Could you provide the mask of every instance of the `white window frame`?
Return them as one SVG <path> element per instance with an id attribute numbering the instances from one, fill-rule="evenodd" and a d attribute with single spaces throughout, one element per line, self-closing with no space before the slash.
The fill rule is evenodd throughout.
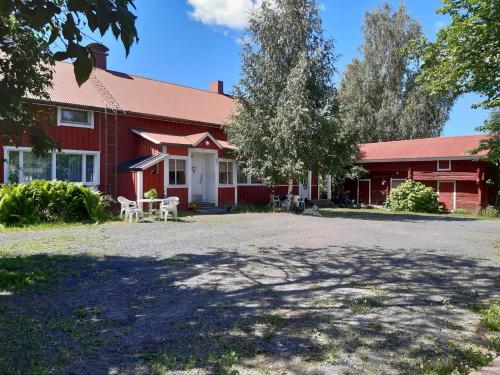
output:
<path id="1" fill-rule="evenodd" d="M 395 181 L 401 181 L 403 182 L 407 180 L 408 179 L 394 178 L 390 178 L 390 190 L 394 189 L 392 185 L 392 182 Z"/>
<path id="2" fill-rule="evenodd" d="M 226 186 L 230 186 L 232 187 L 236 185 L 235 180 L 235 176 L 237 181 L 237 176 L 234 175 L 235 167 L 235 160 L 229 159 L 221 159 L 223 158 L 219 159 L 218 158 L 219 168 L 218 167 L 219 172 L 217 177 L 218 181 L 218 185 L 222 187 Z M 220 182 L 220 163 L 231 163 L 231 164 L 233 179 L 232 183 L 228 183 L 222 184 Z M 228 175 L 229 171 L 229 168 L 228 171 L 226 172 Z"/>
<path id="3" fill-rule="evenodd" d="M 437 160 L 437 171 L 451 171 L 451 160 L 449 159 L 446 159 L 442 160 Z M 448 161 L 448 168 L 440 168 L 440 162 L 444 162 L 442 161 Z"/>
<path id="4" fill-rule="evenodd" d="M 188 160 L 189 158 L 185 156 L 171 156 L 164 160 L 167 160 L 167 171 L 165 179 L 166 180 L 166 184 L 165 184 L 167 188 L 186 188 L 188 187 L 189 165 Z M 184 160 L 185 162 L 185 183 L 183 184 L 172 184 L 170 181 L 170 160 Z M 176 168 L 177 170 L 177 165 Z"/>
<path id="5" fill-rule="evenodd" d="M 359 185 L 360 182 L 366 182 L 366 180 L 369 184 L 369 192 L 368 190 L 369 196 L 369 200 L 368 205 L 371 206 L 371 178 L 369 179 L 358 179 L 357 182 L 357 194 L 356 203 L 359 204 L 359 194 L 360 190 Z"/>
<path id="6" fill-rule="evenodd" d="M 57 110 L 57 126 L 77 127 L 79 128 L 94 129 L 94 111 L 89 110 L 85 110 L 77 108 L 62 107 L 58 107 Z M 86 124 L 80 123 L 63 122 L 62 119 L 62 110 L 67 110 L 78 111 L 87 112 L 89 117 L 89 123 Z"/>
<path id="7" fill-rule="evenodd" d="M 264 181 L 260 183 L 252 183 L 251 180 L 251 176 L 248 175 L 247 177 L 247 181 L 246 183 L 242 183 L 238 182 L 238 175 L 237 177 L 238 171 L 238 164 L 241 164 L 245 162 L 239 161 L 238 161 L 235 163 L 236 167 L 236 177 L 235 184 L 238 186 L 264 186 L 266 185 Z"/>
<path id="8" fill-rule="evenodd" d="M 83 181 L 75 182 L 76 183 L 81 183 L 86 186 L 96 186 L 100 185 L 100 152 L 98 151 L 79 150 L 63 149 L 64 150 L 49 153 L 51 156 L 51 180 L 56 182 L 56 154 L 65 154 L 80 155 L 82 158 L 82 177 Z M 9 151 L 20 151 L 19 160 L 20 165 L 19 172 L 19 181 L 23 182 L 23 172 L 24 152 L 32 152 L 32 147 L 25 147 L 3 146 L 4 154 L 4 183 L 8 183 L 8 176 L 9 172 L 8 168 L 9 164 Z M 86 156 L 89 155 L 94 156 L 94 171 L 95 181 L 91 182 L 85 181 L 86 177 Z"/>

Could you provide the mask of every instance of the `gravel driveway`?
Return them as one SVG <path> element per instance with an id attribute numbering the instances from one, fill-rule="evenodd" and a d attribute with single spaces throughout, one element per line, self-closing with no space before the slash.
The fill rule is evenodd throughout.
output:
<path id="1" fill-rule="evenodd" d="M 407 374 L 430 373 L 434 365 L 452 357 L 477 353 L 491 355 L 478 325 L 479 317 L 475 305 L 499 299 L 500 249 L 494 244 L 500 242 L 500 220 L 492 221 L 438 217 L 383 215 L 345 215 L 341 213 L 321 218 L 288 214 L 248 214 L 188 217 L 177 223 L 108 224 L 28 231 L 0 232 L 0 251 L 12 257 L 17 254 L 45 257 L 58 270 L 56 279 L 44 287 L 0 294 L 0 360 L 6 369 L 26 373 L 34 370 L 70 374 L 142 374 L 157 373 L 202 374 L 213 373 L 228 374 L 236 370 L 243 374 Z"/>

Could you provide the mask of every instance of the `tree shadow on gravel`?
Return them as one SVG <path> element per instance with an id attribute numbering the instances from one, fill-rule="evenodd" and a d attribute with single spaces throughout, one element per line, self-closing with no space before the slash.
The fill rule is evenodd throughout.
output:
<path id="1" fill-rule="evenodd" d="M 212 249 L 205 254 L 184 254 L 171 258 L 105 256 L 101 257 L 36 255 L 38 262 L 42 256 L 53 271 L 54 278 L 34 281 L 34 285 L 0 294 L 0 373 L 49 373 L 59 371 L 65 374 L 160 373 L 172 370 L 203 370 L 207 373 L 228 373 L 231 368 L 246 368 L 259 373 L 280 373 L 283 369 L 295 374 L 325 374 L 343 370 L 369 369 L 381 373 L 418 373 L 421 364 L 446 353 L 446 349 L 465 339 L 476 340 L 477 316 L 471 312 L 478 303 L 498 297 L 500 268 L 480 265 L 473 260 L 434 254 L 417 249 L 384 250 L 357 247 L 325 248 L 279 248 L 265 247 L 238 252 L 225 249 Z M 26 276 L 33 270 L 9 270 Z"/>

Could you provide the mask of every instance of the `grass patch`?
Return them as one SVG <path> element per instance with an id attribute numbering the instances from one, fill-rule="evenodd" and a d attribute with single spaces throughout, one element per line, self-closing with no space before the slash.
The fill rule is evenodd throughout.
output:
<path id="1" fill-rule="evenodd" d="M 370 312 L 371 310 L 375 308 L 380 307 L 383 305 L 381 301 L 377 298 L 367 297 L 368 298 L 363 298 L 355 300 L 349 303 L 349 307 L 352 313 L 355 314 L 361 314 Z"/>
<path id="2" fill-rule="evenodd" d="M 417 374 L 428 375 L 441 375 L 464 374 L 468 374 L 473 369 L 477 369 L 487 365 L 494 359 L 493 354 L 483 348 L 475 346 L 468 346 L 466 347 L 455 347 L 443 349 L 438 357 L 420 363 L 419 370 L 415 370 Z"/>
<path id="3" fill-rule="evenodd" d="M 233 213 L 263 213 L 272 212 L 270 205 L 249 205 L 241 204 L 243 205 L 238 205 L 234 207 L 231 211 Z"/>
<path id="4" fill-rule="evenodd" d="M 0 290 L 7 291 L 16 292 L 28 287 L 38 286 L 42 286 L 57 280 L 62 273 L 56 266 L 59 256 L 42 255 L 20 256 L 22 255 L 12 256 L 2 252 L 0 255 Z"/>
<path id="5" fill-rule="evenodd" d="M 257 322 L 262 324 L 266 324 L 278 329 L 281 328 L 285 327 L 287 324 L 286 320 L 278 314 L 274 313 L 270 313 L 268 314 L 264 314 L 258 318 Z"/>
<path id="6" fill-rule="evenodd" d="M 500 304 L 493 304 L 487 305 L 482 307 L 480 312 L 481 316 L 480 322 L 483 327 L 491 331 L 495 331 L 496 332 L 500 331 Z"/>
<path id="7" fill-rule="evenodd" d="M 421 213 L 405 211 L 392 211 L 379 208 L 361 208 L 357 209 L 349 208 L 338 208 L 340 207 L 333 208 L 325 207 L 320 209 L 320 213 L 325 217 L 343 217 L 354 218 L 364 216 L 362 217 L 385 218 L 383 217 L 389 218 L 392 216 L 405 216 L 441 218 L 459 218 L 475 220 L 500 220 L 500 216 L 494 217 L 479 215 L 472 213 L 459 212 L 450 214 L 444 213 Z"/>

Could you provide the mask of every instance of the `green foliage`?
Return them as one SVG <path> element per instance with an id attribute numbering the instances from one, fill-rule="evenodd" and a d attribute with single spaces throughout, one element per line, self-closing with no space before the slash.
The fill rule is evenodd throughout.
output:
<path id="1" fill-rule="evenodd" d="M 494 109 L 490 114 L 489 119 L 481 126 L 475 129 L 478 131 L 482 131 L 492 136 L 485 140 L 481 140 L 479 147 L 471 151 L 472 154 L 476 154 L 481 151 L 488 151 L 487 155 L 482 158 L 485 160 L 487 160 L 495 164 L 500 167 L 500 109 Z"/>
<path id="2" fill-rule="evenodd" d="M 500 331 L 500 304 L 491 304 L 481 309 L 481 325 L 486 328 L 492 331 Z"/>
<path id="3" fill-rule="evenodd" d="M 51 66 L 57 61 L 71 59 L 74 66 L 74 74 L 78 84 L 82 85 L 89 77 L 94 63 L 89 47 L 82 44 L 91 41 L 84 33 L 86 28 L 104 35 L 110 30 L 115 37 L 120 39 L 128 56 L 131 45 L 138 39 L 135 23 L 136 16 L 131 12 L 130 7 L 135 9 L 134 0 L 39 0 L 35 1 L 3 0 L 0 3 L 0 73 L 0 116 L 4 118 L 2 133 L 4 143 L 18 143 L 18 138 L 24 134 L 29 134 L 35 152 L 43 153 L 57 147 L 56 143 L 47 136 L 45 132 L 37 123 L 37 116 L 26 109 L 23 104 L 26 94 L 41 99 L 47 99 L 46 88 L 51 85 L 52 75 Z"/>
<path id="4" fill-rule="evenodd" d="M 239 156 L 247 162 L 243 173 L 263 179 L 268 183 L 277 183 L 293 179 L 302 179 L 309 169 L 324 175 L 333 173 L 354 159 L 356 151 L 352 132 L 344 130 L 338 115 L 337 93 L 333 86 L 334 63 L 333 42 L 325 38 L 320 14 L 315 0 L 265 0 L 250 14 L 249 25 L 243 38 L 245 42 L 242 54 L 242 78 L 234 90 L 237 103 L 236 113 L 227 129 L 230 142 L 237 147 Z"/>
<path id="5" fill-rule="evenodd" d="M 147 199 L 156 199 L 158 196 L 158 194 L 155 188 L 153 188 L 144 193 L 144 197 Z"/>
<path id="6" fill-rule="evenodd" d="M 392 210 L 399 211 L 423 212 L 434 213 L 438 213 L 440 208 L 439 206 L 437 193 L 430 187 L 428 187 L 421 183 L 410 180 L 407 180 L 394 189 L 392 189 L 385 203 L 386 207 Z"/>
<path id="7" fill-rule="evenodd" d="M 422 35 L 421 25 L 409 16 L 403 3 L 394 13 L 390 4 L 386 3 L 365 14 L 363 29 L 364 33 L 364 42 L 360 49 L 362 53 L 362 59 L 354 58 L 348 66 L 342 79 L 339 91 L 342 115 L 347 127 L 357 134 L 360 142 L 375 142 L 440 136 L 453 101 L 446 95 L 430 95 L 415 81 L 420 72 L 420 66 L 418 58 L 412 56 L 406 50 L 410 42 Z"/>
<path id="8" fill-rule="evenodd" d="M 54 266 L 54 259 L 45 255 L 36 255 L 27 257 L 21 256 L 12 256 L 4 253 L 0 253 L 0 290 L 13 291 L 18 291 L 24 288 L 38 284 L 44 284 L 53 280 L 57 272 Z"/>
<path id="9" fill-rule="evenodd" d="M 0 223 L 11 225 L 25 225 L 46 222 L 62 221 L 66 222 L 77 221 L 100 221 L 106 218 L 107 214 L 106 208 L 110 203 L 109 198 L 96 191 L 79 184 L 62 181 L 35 180 L 29 184 L 22 183 L 17 185 L 4 185 L 0 187 Z"/>
<path id="10" fill-rule="evenodd" d="M 451 17 L 451 23 L 439 30 L 435 42 L 430 42 L 423 40 L 416 44 L 416 53 L 423 57 L 423 74 L 418 78 L 430 93 L 450 93 L 456 97 L 463 93 L 474 92 L 487 98 L 481 105 L 485 107 L 499 107 L 500 80 L 498 80 L 500 63 L 498 51 L 500 50 L 499 26 L 500 18 L 500 8 L 498 1 L 484 0 L 442 0 L 443 6 L 436 12 Z"/>
<path id="11" fill-rule="evenodd" d="M 490 205 L 488 206 L 480 209 L 478 213 L 480 216 L 491 217 L 496 217 L 500 215 L 499 210 L 495 207 Z"/>

